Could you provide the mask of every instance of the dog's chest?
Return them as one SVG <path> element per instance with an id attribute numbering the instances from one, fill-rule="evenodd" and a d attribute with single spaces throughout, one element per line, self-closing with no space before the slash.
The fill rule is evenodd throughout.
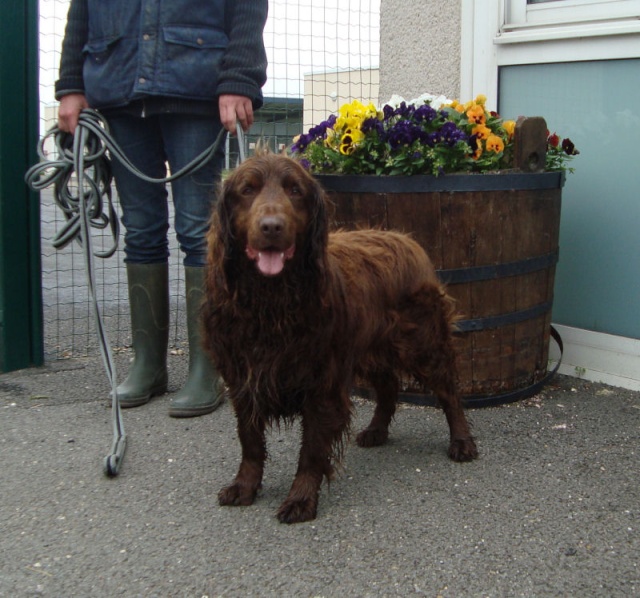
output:
<path id="1" fill-rule="evenodd" d="M 270 387 L 294 394 L 317 372 L 318 364 L 324 361 L 330 340 L 330 323 L 314 301 L 297 295 L 273 298 L 267 295 L 255 296 L 240 309 L 229 315 L 233 320 L 231 328 L 235 337 L 233 351 L 243 364 L 244 376 L 263 388 Z M 243 355 L 237 355 L 238 349 Z"/>

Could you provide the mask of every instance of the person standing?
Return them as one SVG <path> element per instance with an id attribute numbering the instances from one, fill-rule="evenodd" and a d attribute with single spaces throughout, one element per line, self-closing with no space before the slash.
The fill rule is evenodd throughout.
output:
<path id="1" fill-rule="evenodd" d="M 54 88 L 59 101 L 58 124 L 61 130 L 74 134 L 81 110 L 90 107 L 98 110 L 106 117 L 112 136 L 137 169 L 154 178 L 166 177 L 166 163 L 175 173 L 213 143 L 222 127 L 235 135 L 237 122 L 246 132 L 253 122 L 254 112 L 263 102 L 261 89 L 266 80 L 267 59 L 262 36 L 268 10 L 268 0 L 110 0 L 71 0 L 62 48 L 59 77 Z M 165 184 L 144 182 L 115 160 L 111 163 L 121 205 L 134 356 L 127 378 L 116 389 L 121 407 L 135 407 L 168 390 L 167 354 L 169 330 L 168 249 L 169 214 Z M 217 374 L 202 348 L 199 313 L 203 297 L 206 236 L 215 189 L 224 163 L 224 146 L 222 142 L 215 158 L 197 172 L 171 183 L 175 212 L 174 226 L 184 262 L 189 356 L 189 372 L 185 385 L 170 401 L 169 416 L 190 417 L 213 412 L 221 402 L 221 390 Z"/>

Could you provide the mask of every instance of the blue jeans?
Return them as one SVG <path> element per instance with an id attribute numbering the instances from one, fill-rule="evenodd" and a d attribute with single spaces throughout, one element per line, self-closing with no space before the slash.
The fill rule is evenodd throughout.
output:
<path id="1" fill-rule="evenodd" d="M 166 162 L 174 174 L 213 143 L 222 127 L 218 118 L 179 114 L 161 114 L 143 118 L 126 115 L 110 116 L 108 122 L 113 138 L 136 167 L 149 177 L 162 178 L 167 175 Z M 148 264 L 168 261 L 169 253 L 168 233 L 169 225 L 168 192 L 165 184 L 145 182 L 125 168 L 119 161 L 114 159 L 111 163 L 122 210 L 122 222 L 125 228 L 125 262 Z M 214 158 L 196 173 L 179 178 L 171 183 L 175 214 L 174 225 L 179 245 L 184 254 L 184 266 L 204 266 L 206 259 L 206 236 L 217 185 L 224 162 L 224 141 L 222 141 Z"/>

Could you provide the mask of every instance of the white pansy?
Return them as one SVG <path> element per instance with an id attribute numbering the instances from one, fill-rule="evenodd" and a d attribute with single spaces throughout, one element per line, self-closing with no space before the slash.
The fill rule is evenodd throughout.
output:
<path id="1" fill-rule="evenodd" d="M 431 105 L 435 110 L 439 110 L 442 106 L 448 105 L 452 103 L 452 100 L 443 95 L 439 95 L 432 100 Z"/>
<path id="2" fill-rule="evenodd" d="M 401 103 L 405 101 L 404 98 L 394 93 L 387 103 L 385 104 L 394 107 L 399 107 Z"/>
<path id="3" fill-rule="evenodd" d="M 402 102 L 406 102 L 407 105 L 411 105 L 420 106 L 427 102 L 436 110 L 440 109 L 442 106 L 451 104 L 452 100 L 443 95 L 436 96 L 429 93 L 424 93 L 414 99 L 407 101 L 400 95 L 394 94 L 386 104 L 396 108 L 399 107 Z"/>

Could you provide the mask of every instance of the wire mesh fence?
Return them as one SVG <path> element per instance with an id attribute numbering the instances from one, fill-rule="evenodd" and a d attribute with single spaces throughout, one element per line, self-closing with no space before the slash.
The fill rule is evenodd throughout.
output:
<path id="1" fill-rule="evenodd" d="M 256 122 L 245 139 L 246 150 L 249 155 L 259 142 L 281 152 L 296 136 L 334 113 L 342 103 L 357 99 L 378 103 L 378 81 L 380 0 L 269 0 L 269 18 L 263 32 L 269 64 L 268 80 L 263 90 L 265 103 L 256 115 Z M 52 241 L 66 220 L 55 204 L 52 191 L 48 189 L 41 193 L 42 275 L 46 360 L 84 356 L 97 350 L 89 294 L 81 248 L 74 243 L 60 250 L 53 249 Z M 39 66 L 41 135 L 57 121 L 57 104 L 54 99 L 53 85 L 57 77 L 69 0 L 40 0 Z M 126 277 L 121 240 L 119 249 L 110 259 L 95 259 L 98 300 L 106 327 L 111 331 L 110 341 L 116 351 L 129 346 L 130 340 Z M 170 342 L 173 351 L 181 351 L 186 339 L 184 315 L 182 257 L 174 235 L 170 232 L 170 287 L 172 332 Z M 226 146 L 226 168 L 232 168 L 238 161 L 237 139 L 228 139 Z M 94 231 L 93 244 L 99 251 L 111 242 L 108 231 Z M 44 149 L 54 153 L 54 147 Z"/>

